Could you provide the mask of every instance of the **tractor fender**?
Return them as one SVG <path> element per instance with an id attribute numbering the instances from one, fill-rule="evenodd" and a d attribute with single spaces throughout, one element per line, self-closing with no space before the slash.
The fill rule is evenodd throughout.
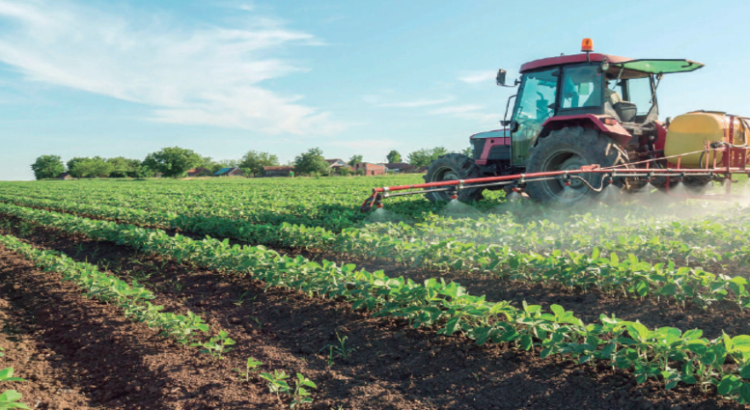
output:
<path id="1" fill-rule="evenodd" d="M 559 116 L 550 118 L 543 123 L 542 130 L 539 134 L 536 143 L 542 138 L 548 136 L 551 131 L 573 126 L 596 129 L 609 137 L 623 147 L 631 140 L 632 136 L 629 132 L 616 121 L 612 125 L 606 124 L 602 121 L 606 118 L 613 118 L 607 115 L 583 114 L 581 115 Z"/>

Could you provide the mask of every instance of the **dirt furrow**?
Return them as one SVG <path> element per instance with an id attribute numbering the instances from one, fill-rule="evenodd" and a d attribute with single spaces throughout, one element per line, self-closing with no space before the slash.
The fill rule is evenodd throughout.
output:
<path id="1" fill-rule="evenodd" d="M 233 362 L 247 353 L 274 366 L 284 364 L 283 354 L 295 353 L 300 363 L 286 363 L 288 369 L 296 367 L 320 386 L 313 408 L 378 408 L 411 409 L 447 408 L 458 409 L 589 409 L 694 408 L 744 408 L 738 404 L 702 394 L 697 387 L 682 386 L 667 392 L 656 381 L 637 386 L 632 375 L 598 364 L 581 366 L 556 358 L 540 359 L 537 354 L 517 350 L 508 345 L 476 347 L 468 340 L 457 337 L 440 337 L 429 329 L 411 329 L 403 321 L 386 318 L 372 318 L 368 314 L 352 311 L 347 303 L 309 298 L 296 292 L 273 289 L 264 291 L 262 283 L 245 278 L 192 268 L 153 256 L 143 255 L 128 248 L 68 235 L 62 235 L 48 229 L 39 229 L 28 237 L 33 243 L 75 254 L 77 258 L 108 265 L 114 272 L 138 278 L 162 294 L 160 298 L 176 300 L 207 319 L 211 324 L 228 329 L 240 342 L 228 361 Z M 346 337 L 345 347 L 351 350 L 347 357 L 335 356 L 330 367 L 325 346 L 338 344 L 337 336 Z M 252 343 L 261 345 L 245 351 L 242 346 Z M 230 373 L 213 371 L 216 376 Z"/>

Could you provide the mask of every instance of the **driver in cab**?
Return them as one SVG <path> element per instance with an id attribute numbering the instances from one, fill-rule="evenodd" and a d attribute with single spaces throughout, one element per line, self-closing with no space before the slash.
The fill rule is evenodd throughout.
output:
<path id="1" fill-rule="evenodd" d="M 606 79 L 605 81 L 605 85 L 604 96 L 607 102 L 608 100 L 612 106 L 623 101 L 620 95 L 615 91 L 610 89 L 610 80 Z"/>

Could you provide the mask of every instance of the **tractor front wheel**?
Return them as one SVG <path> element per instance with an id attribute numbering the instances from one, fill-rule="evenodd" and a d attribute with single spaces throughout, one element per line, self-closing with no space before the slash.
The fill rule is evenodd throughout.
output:
<path id="1" fill-rule="evenodd" d="M 603 168 L 627 163 L 626 155 L 613 140 L 595 130 L 578 127 L 571 127 L 553 131 L 546 137 L 541 139 L 532 150 L 526 164 L 526 173 L 577 170 L 583 166 L 597 164 Z M 571 178 L 567 187 L 561 179 L 556 178 L 544 181 L 528 182 L 524 191 L 533 199 L 542 202 L 553 202 L 563 205 L 572 205 L 597 193 L 586 186 L 582 180 Z M 594 189 L 603 186 L 603 174 L 583 174 L 581 175 Z"/>
<path id="2" fill-rule="evenodd" d="M 424 178 L 426 183 L 454 180 L 459 180 L 477 178 L 481 176 L 479 168 L 471 157 L 461 154 L 452 153 L 440 157 L 431 163 Z M 475 188 L 473 189 L 465 189 L 458 191 L 458 199 L 463 202 L 477 201 L 482 199 L 482 189 Z M 426 198 L 431 201 L 451 201 L 451 194 L 449 191 L 441 191 L 437 192 L 430 192 L 425 194 Z"/>

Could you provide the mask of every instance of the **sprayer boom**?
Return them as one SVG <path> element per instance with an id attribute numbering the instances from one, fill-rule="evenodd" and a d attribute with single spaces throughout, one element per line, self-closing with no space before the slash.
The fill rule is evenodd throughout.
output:
<path id="1" fill-rule="evenodd" d="M 637 178 L 650 183 L 653 177 L 666 180 L 664 187 L 669 194 L 670 181 L 673 184 L 683 181 L 684 177 L 703 177 L 708 180 L 718 180 L 726 182 L 726 195 L 691 195 L 690 197 L 718 199 L 722 199 L 729 196 L 732 181 L 731 176 L 735 174 L 744 174 L 750 176 L 750 169 L 743 166 L 737 167 L 726 166 L 709 168 L 688 169 L 679 167 L 679 159 L 676 168 L 601 168 L 597 165 L 585 166 L 577 170 L 570 170 L 519 174 L 487 177 L 458 180 L 451 180 L 420 184 L 374 188 L 371 196 L 367 198 L 360 208 L 361 212 L 368 212 L 375 208 L 381 208 L 383 199 L 392 197 L 423 194 L 430 192 L 446 192 L 450 194 L 451 199 L 457 199 L 459 191 L 467 189 L 503 187 L 509 187 L 516 191 L 522 191 L 527 184 L 541 181 L 558 180 L 562 185 L 569 187 L 572 181 L 579 181 L 588 189 L 594 193 L 600 192 L 609 185 Z M 592 186 L 585 176 L 594 174 L 603 175 L 600 186 Z M 747 148 L 727 147 L 712 151 L 742 151 L 742 156 L 745 157 Z M 651 161 L 645 161 L 639 164 L 648 166 Z M 745 164 L 744 157 L 741 164 Z"/>

